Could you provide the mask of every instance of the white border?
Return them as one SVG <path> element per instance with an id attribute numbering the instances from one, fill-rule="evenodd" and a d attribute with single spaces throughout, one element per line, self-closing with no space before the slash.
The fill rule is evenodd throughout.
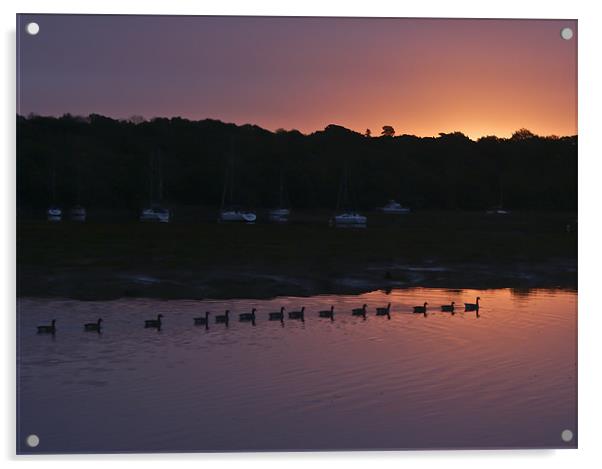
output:
<path id="1" fill-rule="evenodd" d="M 600 58 L 601 1 L 545 1 L 507 0 L 503 2 L 426 0 L 410 2 L 373 0 L 369 2 L 310 0 L 292 3 L 262 0 L 247 2 L 241 0 L 196 2 L 189 0 L 126 2 L 117 0 L 91 1 L 57 0 L 49 1 L 5 0 L 0 3 L 3 45 L 2 80 L 3 111 L 0 139 L 3 148 L 0 173 L 4 179 L 1 188 L 5 228 L 1 231 L 2 243 L 0 262 L 3 268 L 0 285 L 4 306 L 0 322 L 3 330 L 3 353 L 2 367 L 5 385 L 0 386 L 5 417 L 0 425 L 0 442 L 4 459 L 12 464 L 18 461 L 27 466 L 37 461 L 50 468 L 84 464 L 97 467 L 130 463 L 156 467 L 173 460 L 187 466 L 244 464 L 252 468 L 276 467 L 284 464 L 294 466 L 343 464 L 353 469 L 376 463 L 383 467 L 397 467 L 401 464 L 419 464 L 426 467 L 444 465 L 449 468 L 491 467 L 545 465 L 550 468 L 586 467 L 600 464 L 599 440 L 601 387 L 600 372 L 602 310 L 596 292 L 599 287 L 601 262 L 598 245 L 600 230 L 600 186 L 602 151 L 602 102 L 601 98 L 602 70 Z M 578 19 L 579 53 L 579 309 L 579 450 L 537 451 L 457 451 L 370 453 L 216 454 L 19 457 L 14 456 L 15 343 L 14 256 L 15 204 L 15 17 L 15 13 L 110 13 L 323 16 L 469 17 L 508 18 L 549 18 Z"/>

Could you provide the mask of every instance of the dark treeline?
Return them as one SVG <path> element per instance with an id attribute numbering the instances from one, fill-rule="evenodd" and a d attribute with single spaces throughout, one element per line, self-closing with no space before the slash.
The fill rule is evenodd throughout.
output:
<path id="1" fill-rule="evenodd" d="M 252 125 L 237 126 L 213 120 L 192 121 L 180 118 L 159 118 L 143 122 L 120 121 L 97 115 L 81 118 L 66 115 L 60 118 L 42 117 L 17 117 L 17 197 L 19 208 L 45 208 L 52 202 L 53 172 L 56 203 L 65 207 L 78 202 L 88 207 L 139 209 L 149 203 L 149 162 L 152 154 L 161 154 L 164 205 L 220 205 L 227 166 L 232 165 L 236 201 L 251 208 L 271 207 L 277 204 L 280 173 L 284 174 L 287 196 L 292 206 L 299 208 L 334 208 L 342 175 L 347 165 L 351 196 L 358 209 L 371 209 L 394 199 L 415 208 L 460 209 L 483 209 L 501 203 L 511 209 L 575 210 L 577 205 L 577 137 L 538 137 L 523 129 L 508 139 L 485 137 L 473 142 L 460 132 L 425 138 L 408 135 L 369 137 L 335 125 L 307 136 L 295 130 L 271 132 Z"/>

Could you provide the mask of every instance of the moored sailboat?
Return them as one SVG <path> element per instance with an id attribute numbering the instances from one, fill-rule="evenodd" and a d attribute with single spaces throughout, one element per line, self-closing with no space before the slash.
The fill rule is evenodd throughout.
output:
<path id="1" fill-rule="evenodd" d="M 63 213 L 61 208 L 57 206 L 56 201 L 56 174 L 54 169 L 52 169 L 50 182 L 51 186 L 51 196 L 52 202 L 51 206 L 47 210 L 46 214 L 48 222 L 58 222 L 62 220 Z"/>
<path id="2" fill-rule="evenodd" d="M 345 166 L 344 173 L 342 178 L 338 196 L 336 214 L 331 218 L 330 223 L 337 227 L 351 227 L 362 228 L 367 226 L 367 217 L 359 213 L 354 207 L 350 200 L 349 191 L 349 179 L 347 166 Z"/>
<path id="3" fill-rule="evenodd" d="M 71 221 L 81 222 L 85 222 L 86 220 L 87 214 L 86 210 L 83 206 L 79 205 L 77 205 L 70 209 L 69 213 Z"/>
<path id="4" fill-rule="evenodd" d="M 218 219 L 219 222 L 233 222 L 254 223 L 257 218 L 256 213 L 252 211 L 243 209 L 242 207 L 233 204 L 234 196 L 234 178 L 233 161 L 231 158 L 229 167 L 226 171 L 221 203 Z"/>
<path id="5" fill-rule="evenodd" d="M 85 222 L 87 217 L 87 212 L 85 208 L 81 204 L 81 164 L 78 159 L 77 166 L 76 191 L 76 204 L 71 208 L 69 212 L 69 216 L 71 221 L 80 222 Z"/>
<path id="6" fill-rule="evenodd" d="M 273 209 L 269 210 L 268 215 L 269 220 L 276 223 L 287 223 L 291 212 L 290 208 L 286 208 L 284 198 L 284 176 L 282 170 L 280 173 L 279 196 L 279 202 L 278 207 Z"/>
<path id="7" fill-rule="evenodd" d="M 162 162 L 160 154 L 155 154 L 150 157 L 149 164 L 149 206 L 143 209 L 139 218 L 141 222 L 152 222 L 169 223 L 171 216 L 170 210 L 162 205 L 163 197 L 163 183 Z M 154 183 L 156 179 L 157 184 Z"/>
<path id="8" fill-rule="evenodd" d="M 503 182 L 500 177 L 499 190 L 499 200 L 498 204 L 494 206 L 487 209 L 486 214 L 491 215 L 507 215 L 511 213 L 508 209 L 504 207 Z"/>
<path id="9" fill-rule="evenodd" d="M 410 212 L 409 208 L 403 206 L 391 198 L 386 205 L 380 208 L 381 211 L 386 214 L 406 214 Z"/>

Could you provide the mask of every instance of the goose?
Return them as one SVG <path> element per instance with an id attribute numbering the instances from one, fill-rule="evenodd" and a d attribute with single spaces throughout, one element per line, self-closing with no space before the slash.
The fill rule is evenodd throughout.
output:
<path id="1" fill-rule="evenodd" d="M 56 331 L 55 324 L 57 319 L 53 319 L 51 323 L 51 325 L 47 325 L 37 326 L 37 332 L 40 334 L 47 333 L 54 334 Z"/>
<path id="2" fill-rule="evenodd" d="M 441 305 L 441 311 L 444 312 L 454 312 L 455 302 L 452 301 L 451 304 L 443 305 Z"/>
<path id="3" fill-rule="evenodd" d="M 95 323 L 88 323 L 84 324 L 84 330 L 87 331 L 93 331 L 100 332 L 101 328 L 101 326 L 102 318 L 98 318 L 97 322 Z"/>
<path id="4" fill-rule="evenodd" d="M 319 317 L 326 318 L 330 318 L 332 322 L 334 319 L 334 306 L 331 306 L 330 310 L 327 310 L 319 311 Z"/>
<path id="5" fill-rule="evenodd" d="M 480 297 L 477 297 L 476 299 L 476 303 L 465 303 L 465 311 L 478 311 L 479 309 L 479 305 Z"/>
<path id="6" fill-rule="evenodd" d="M 426 314 L 427 310 L 427 307 L 428 303 L 426 302 L 421 306 L 414 306 L 413 308 L 413 312 L 415 313 L 419 313 Z"/>
<path id="7" fill-rule="evenodd" d="M 352 309 L 352 315 L 355 316 L 363 316 L 365 319 L 366 315 L 366 312 L 367 304 L 363 304 L 362 308 L 358 308 Z"/>
<path id="8" fill-rule="evenodd" d="M 388 303 L 387 307 L 377 307 L 376 310 L 376 315 L 379 316 L 388 316 L 390 319 L 390 313 L 391 303 Z"/>
<path id="9" fill-rule="evenodd" d="M 253 324 L 255 320 L 255 316 L 256 308 L 252 308 L 252 309 L 251 313 L 243 313 L 239 314 L 239 321 L 242 322 L 253 322 Z"/>
<path id="10" fill-rule="evenodd" d="M 269 313 L 269 320 L 272 321 L 278 320 L 279 321 L 284 322 L 284 312 L 285 308 L 283 307 L 281 307 L 280 312 L 273 312 Z"/>
<path id="11" fill-rule="evenodd" d="M 215 322 L 218 323 L 222 323 L 228 325 L 229 321 L 229 310 L 226 310 L 224 315 L 217 315 L 215 318 Z"/>
<path id="12" fill-rule="evenodd" d="M 205 312 L 205 316 L 203 317 L 198 317 L 194 318 L 194 323 L 195 325 L 204 326 L 207 328 L 209 323 L 208 318 L 208 317 L 210 314 L 210 312 Z"/>
<path id="13" fill-rule="evenodd" d="M 161 319 L 163 316 L 162 314 L 158 314 L 157 319 L 145 320 L 145 328 L 155 328 L 160 329 L 162 323 Z"/>
<path id="14" fill-rule="evenodd" d="M 304 312 L 305 308 L 304 306 L 298 311 L 290 311 L 288 314 L 289 319 L 299 319 L 302 321 L 304 321 Z"/>

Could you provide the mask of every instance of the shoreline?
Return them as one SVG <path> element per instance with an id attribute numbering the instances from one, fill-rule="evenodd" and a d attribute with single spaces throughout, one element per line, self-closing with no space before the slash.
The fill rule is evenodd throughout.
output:
<path id="1" fill-rule="evenodd" d="M 461 289 L 468 288 L 577 288 L 577 233 L 565 231 L 566 214 L 530 213 L 497 218 L 470 212 L 425 212 L 409 215 L 362 230 L 339 230 L 323 225 L 296 223 L 285 225 L 233 225 L 214 223 L 181 223 L 165 224 L 119 223 L 51 224 L 43 222 L 22 221 L 17 223 L 17 296 L 93 299 L 112 299 L 125 297 L 182 298 L 267 298 L 277 296 L 309 296 L 323 294 L 356 294 L 377 290 L 420 287 Z"/>
<path id="2" fill-rule="evenodd" d="M 29 297 L 66 298 L 87 301 L 99 301 L 126 298 L 193 299 L 266 299 L 281 296 L 305 297 L 325 294 L 360 294 L 372 291 L 412 288 L 481 289 L 513 288 L 518 289 L 553 288 L 577 290 L 577 262 L 555 260 L 554 262 L 519 264 L 478 264 L 472 263 L 452 264 L 426 263 L 419 265 L 366 265 L 349 273 L 343 272 L 333 275 L 321 275 L 314 272 L 298 272 L 290 270 L 216 268 L 210 272 L 175 270 L 158 272 L 134 270 L 116 272 L 103 270 L 84 271 L 71 269 L 60 274 L 46 275 L 26 269 L 21 269 L 17 290 L 17 298 Z"/>

